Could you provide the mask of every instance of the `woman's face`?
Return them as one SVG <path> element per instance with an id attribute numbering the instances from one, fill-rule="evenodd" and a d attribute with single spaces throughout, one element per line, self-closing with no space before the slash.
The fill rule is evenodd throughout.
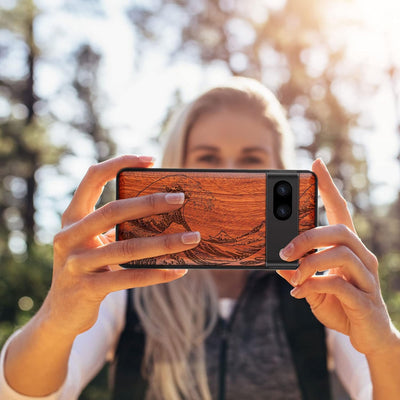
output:
<path id="1" fill-rule="evenodd" d="M 191 129 L 188 139 L 186 161 L 184 167 L 189 168 L 260 169 L 274 169 L 278 168 L 273 146 L 272 133 L 258 120 L 249 114 L 234 110 L 225 110 L 220 112 L 202 115 Z"/>

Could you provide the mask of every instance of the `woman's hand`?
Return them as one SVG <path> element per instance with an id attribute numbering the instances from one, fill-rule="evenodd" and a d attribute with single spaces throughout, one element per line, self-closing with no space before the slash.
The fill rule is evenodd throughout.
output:
<path id="1" fill-rule="evenodd" d="M 199 233 L 168 234 L 149 238 L 139 238 L 114 242 L 110 235 L 102 233 L 113 229 L 116 224 L 127 220 L 134 219 L 175 210 L 183 204 L 184 195 L 159 193 L 142 197 L 113 201 L 95 211 L 95 206 L 106 182 L 114 178 L 120 169 L 128 167 L 148 167 L 152 165 L 151 157 L 123 156 L 94 165 L 90 168 L 77 189 L 70 204 L 62 216 L 62 229 L 54 238 L 54 260 L 52 286 L 43 306 L 45 318 L 64 335 L 76 335 L 90 328 L 97 319 L 99 306 L 104 297 L 111 292 L 133 287 L 139 287 L 171 281 L 184 275 L 188 270 L 138 269 L 122 269 L 118 264 L 134 260 L 187 250 L 196 246 L 200 239 Z"/>
<path id="2" fill-rule="evenodd" d="M 357 235 L 345 200 L 339 192 L 322 160 L 318 159 L 313 164 L 312 168 L 318 178 L 319 191 L 323 200 L 330 225 L 309 230 L 297 236 L 281 251 L 281 258 L 287 261 L 300 260 L 300 265 L 296 271 L 277 271 L 295 287 L 290 294 L 296 298 L 306 298 L 318 320 L 326 326 L 348 335 L 354 347 L 359 351 L 367 355 L 382 351 L 385 347 L 389 348 L 399 341 L 389 316 L 381 294 L 378 273 L 378 262 L 376 256 L 368 250 Z M 308 250 L 324 248 L 316 253 L 301 258 Z M 328 271 L 323 275 L 313 276 L 318 271 Z"/>

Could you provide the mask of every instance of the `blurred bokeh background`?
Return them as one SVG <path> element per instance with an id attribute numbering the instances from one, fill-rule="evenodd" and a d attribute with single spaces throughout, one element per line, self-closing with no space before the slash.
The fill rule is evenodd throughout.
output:
<path id="1" fill-rule="evenodd" d="M 77 185 L 90 165 L 116 155 L 134 153 L 160 156 L 160 133 L 174 109 L 206 89 L 232 75 L 242 75 L 257 78 L 273 91 L 285 107 L 297 142 L 297 167 L 308 169 L 316 157 L 323 158 L 348 202 L 359 234 L 365 243 L 379 258 L 382 289 L 390 313 L 396 325 L 400 327 L 400 46 L 400 1 L 394 0 L 166 0 L 0 0 L 0 347 L 13 331 L 30 319 L 40 306 L 50 286 L 52 263 L 52 238 L 60 227 L 60 216 L 68 204 Z M 105 368 L 83 395 L 81 399 L 107 399 Z M 112 182 L 105 190 L 102 203 L 114 198 Z"/>

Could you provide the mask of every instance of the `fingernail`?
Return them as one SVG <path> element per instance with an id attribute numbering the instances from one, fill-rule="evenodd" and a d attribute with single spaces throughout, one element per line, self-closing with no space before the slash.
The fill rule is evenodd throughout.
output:
<path id="1" fill-rule="evenodd" d="M 192 244 L 199 243 L 201 239 L 200 233 L 198 232 L 186 232 L 182 234 L 181 239 L 184 244 Z"/>
<path id="2" fill-rule="evenodd" d="M 301 274 L 301 273 L 298 269 L 293 276 L 291 280 L 291 282 L 294 286 L 298 285 L 298 283 L 300 282 Z"/>
<path id="3" fill-rule="evenodd" d="M 294 245 L 291 243 L 290 242 L 287 246 L 280 250 L 279 254 L 281 258 L 281 259 L 286 260 L 290 257 L 293 252 L 294 248 Z"/>
<path id="4" fill-rule="evenodd" d="M 139 156 L 139 160 L 143 162 L 153 162 L 155 161 L 155 157 L 151 156 L 147 156 L 141 155 L 143 156 Z"/>
<path id="5" fill-rule="evenodd" d="M 293 288 L 290 292 L 290 294 L 292 297 L 296 297 L 299 294 L 300 290 L 300 288 L 298 287 Z"/>
<path id="6" fill-rule="evenodd" d="M 167 203 L 172 204 L 183 204 L 185 197 L 184 193 L 168 193 L 165 195 L 165 199 Z"/>
<path id="7" fill-rule="evenodd" d="M 173 272 L 177 275 L 181 276 L 185 275 L 188 271 L 187 269 L 174 269 Z"/>

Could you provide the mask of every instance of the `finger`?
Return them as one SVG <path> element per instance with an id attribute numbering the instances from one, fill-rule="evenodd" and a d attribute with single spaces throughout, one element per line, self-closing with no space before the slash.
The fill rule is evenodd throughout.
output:
<path id="1" fill-rule="evenodd" d="M 129 167 L 150 167 L 153 163 L 153 158 L 145 156 L 125 155 L 108 160 L 92 166 L 88 170 L 86 174 L 76 190 L 71 202 L 65 211 L 62 218 L 62 226 L 72 223 L 79 220 L 91 212 L 92 212 L 103 190 L 104 185 L 109 181 L 114 179 L 119 170 Z"/>
<path id="2" fill-rule="evenodd" d="M 324 204 L 329 224 L 344 224 L 355 233 L 356 232 L 346 201 L 340 193 L 329 173 L 328 169 L 320 158 L 313 162 L 312 169 L 316 174 L 318 178 L 318 189 Z"/>
<path id="3" fill-rule="evenodd" d="M 107 232 L 103 234 L 98 236 L 102 245 L 105 245 L 111 243 L 115 241 L 115 229 L 112 229 Z M 120 265 L 116 264 L 110 264 L 109 263 L 108 268 L 110 271 L 122 270 L 123 269 Z"/>
<path id="4" fill-rule="evenodd" d="M 343 308 L 339 299 L 335 296 L 328 296 L 324 293 L 311 292 L 313 293 L 307 293 L 306 299 L 310 306 L 313 312 L 318 311 L 319 306 L 323 304 L 330 310 L 328 316 L 326 312 L 319 313 L 317 317 L 321 323 L 326 326 L 344 333 L 347 328 L 347 319 L 346 314 L 343 313 Z M 285 270 L 277 270 L 278 274 L 285 278 L 290 284 L 290 277 L 294 275 L 295 271 Z M 292 290 L 291 295 L 297 298 L 296 292 Z M 299 292 L 299 298 L 302 298 L 302 292 Z M 300 291 L 301 286 L 296 286 Z M 332 320 L 335 323 L 332 325 Z"/>
<path id="5" fill-rule="evenodd" d="M 276 270 L 276 273 L 286 280 L 287 282 L 293 286 L 294 286 L 292 282 L 293 280 L 293 278 L 297 271 L 297 269 L 295 270 Z M 300 261 L 302 260 L 301 258 Z"/>
<path id="6" fill-rule="evenodd" d="M 300 286 L 295 287 L 291 292 L 291 295 L 296 298 L 307 298 L 307 300 L 310 304 L 311 308 L 315 309 L 319 304 L 312 304 L 312 299 L 318 299 L 317 294 L 328 294 L 336 296 L 342 304 L 353 310 L 359 308 L 362 303 L 363 303 L 364 293 L 362 292 L 350 283 L 337 275 L 324 275 L 322 276 L 315 276 L 307 280 Z"/>
<path id="7" fill-rule="evenodd" d="M 117 271 L 112 271 L 94 275 L 96 290 L 100 293 L 107 294 L 114 291 L 124 290 L 129 288 L 138 287 L 143 287 L 172 281 L 185 275 L 189 271 L 186 269 L 141 269 L 125 269 Z"/>
<path id="8" fill-rule="evenodd" d="M 101 245 L 105 245 L 115 241 L 115 228 L 112 228 L 106 232 L 98 235 L 98 238 L 101 244 Z"/>
<path id="9" fill-rule="evenodd" d="M 305 298 L 314 314 L 320 322 L 328 328 L 334 329 L 348 335 L 348 331 L 349 327 L 347 314 L 343 310 L 343 305 L 341 300 L 335 295 L 329 295 L 326 293 L 319 293 L 314 291 L 312 292 L 307 292 L 307 296 Z M 303 298 L 301 291 L 296 294 L 296 291 L 292 290 L 291 295 L 296 298 Z M 329 309 L 329 313 L 325 311 Z"/>
<path id="10" fill-rule="evenodd" d="M 328 269 L 337 268 L 347 281 L 355 286 L 359 289 L 368 292 L 372 291 L 376 285 L 372 275 L 357 256 L 346 246 L 335 246 L 335 247 L 327 249 L 315 254 L 309 255 L 303 258 L 291 281 L 294 286 L 301 285 L 318 271 L 322 272 Z"/>
<path id="11" fill-rule="evenodd" d="M 109 264 L 108 267 L 109 270 L 111 271 L 124 270 L 124 268 L 117 264 Z"/>
<path id="12" fill-rule="evenodd" d="M 108 203 L 67 228 L 65 232 L 69 237 L 68 243 L 72 247 L 84 241 L 111 229 L 117 224 L 126 221 L 172 211 L 182 206 L 185 200 L 184 193 L 156 193 L 154 194 L 132 198 L 117 200 Z"/>
<path id="13" fill-rule="evenodd" d="M 73 273 L 79 273 L 83 271 L 95 271 L 104 270 L 104 266 L 116 264 L 122 264 L 127 263 L 133 260 L 138 260 L 146 258 L 151 258 L 167 254 L 176 253 L 191 249 L 197 246 L 200 241 L 201 237 L 199 232 L 183 232 L 185 233 L 168 234 L 147 238 L 137 238 L 114 242 L 104 246 L 88 250 L 72 255 L 67 259 L 66 266 Z"/>
<path id="14" fill-rule="evenodd" d="M 101 241 L 103 245 L 110 243 L 115 241 L 115 235 L 116 235 L 115 231 L 115 227 L 114 227 L 101 235 Z"/>
<path id="15" fill-rule="evenodd" d="M 298 259 L 311 250 L 327 247 L 341 245 L 346 246 L 353 251 L 365 266 L 372 272 L 376 272 L 377 268 L 377 259 L 366 247 L 356 234 L 343 224 L 339 224 L 313 228 L 304 232 L 297 236 L 284 248 L 280 252 L 281 258 L 286 261 L 292 261 Z"/>
<path id="16" fill-rule="evenodd" d="M 296 270 L 276 270 L 276 273 L 286 280 L 287 282 L 291 284 L 292 279 L 296 272 Z"/>

